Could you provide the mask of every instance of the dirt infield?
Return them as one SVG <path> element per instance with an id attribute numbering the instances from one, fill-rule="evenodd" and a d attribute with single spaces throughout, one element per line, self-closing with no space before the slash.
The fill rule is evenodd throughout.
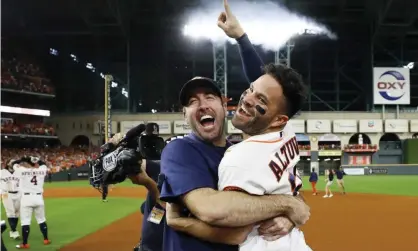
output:
<path id="1" fill-rule="evenodd" d="M 320 195 L 316 197 L 306 193 L 305 197 L 312 210 L 312 216 L 307 225 L 302 228 L 308 243 L 315 251 L 374 251 L 397 250 L 410 251 L 417 250 L 416 237 L 418 233 L 418 216 L 416 212 L 418 205 L 418 197 L 389 196 L 364 194 L 353 194 L 343 195 L 335 194 L 333 198 L 325 199 Z M 61 249 L 59 251 L 131 251 L 134 245 L 139 240 L 140 232 L 138 228 L 143 216 L 138 212 L 120 220 Z M 66 197 L 97 196 L 97 191 L 83 188 L 67 189 L 60 189 L 49 189 L 46 193 L 46 197 Z M 117 187 L 112 191 L 111 196 L 138 197 L 144 197 L 145 190 Z"/>

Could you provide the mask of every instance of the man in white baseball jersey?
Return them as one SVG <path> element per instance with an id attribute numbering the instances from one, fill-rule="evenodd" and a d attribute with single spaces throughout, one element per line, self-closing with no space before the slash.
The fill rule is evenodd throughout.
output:
<path id="1" fill-rule="evenodd" d="M 302 181 L 296 169 L 296 165 L 300 159 L 296 136 L 292 130 L 291 126 L 287 125 L 283 131 L 279 132 L 273 132 L 252 136 L 240 143 L 231 147 L 225 154 L 219 167 L 219 181 L 218 186 L 219 190 L 229 190 L 240 191 L 255 195 L 278 194 L 298 195 L 298 191 L 302 186 Z M 264 236 L 260 235 L 258 226 L 254 226 L 252 231 L 248 236 L 245 242 L 240 245 L 240 251 L 306 251 L 311 250 L 306 244 L 303 233 L 299 230 L 295 228 L 288 234 L 275 241 L 267 241 Z"/>
<path id="2" fill-rule="evenodd" d="M 296 165 L 300 158 L 295 134 L 286 122 L 300 110 L 305 98 L 305 89 L 299 74 L 292 69 L 282 65 L 269 64 L 264 69 L 264 74 L 251 84 L 250 88 L 243 92 L 237 110 L 232 120 L 234 126 L 251 137 L 242 142 L 229 148 L 226 152 L 220 164 L 218 173 L 219 179 L 218 190 L 240 191 L 254 195 L 283 194 L 298 196 L 298 191 L 302 185 L 301 179 L 297 172 Z M 240 246 L 240 250 L 263 251 L 269 250 L 282 251 L 307 251 L 311 250 L 305 241 L 303 233 L 295 228 L 288 234 L 276 240 L 270 236 L 264 235 L 265 230 L 272 226 L 260 223 L 250 229 L 246 239 Z M 196 223 L 198 219 L 186 218 L 183 222 L 188 228 L 177 228 L 191 235 L 196 235 L 194 230 L 199 230 L 199 236 L 209 241 L 216 239 L 216 228 L 202 222 Z M 167 219 L 171 218 L 171 205 L 167 205 Z"/>
<path id="3" fill-rule="evenodd" d="M 6 165 L 7 168 L 1 169 L 1 195 L 6 214 L 9 224 L 11 230 L 10 235 L 11 238 L 16 239 L 20 237 L 19 233 L 16 228 L 17 228 L 20 210 L 20 206 L 21 194 L 19 190 L 19 177 L 17 177 L 11 165 L 10 165 L 14 160 L 10 160 Z"/>
<path id="4" fill-rule="evenodd" d="M 48 172 L 48 169 L 44 162 L 35 157 L 24 157 L 16 164 L 14 164 L 15 173 L 20 179 L 20 190 L 22 194 L 21 201 L 21 207 L 20 209 L 21 217 L 22 235 L 23 239 L 22 244 L 16 246 L 17 248 L 24 249 L 29 249 L 28 239 L 30 231 L 30 225 L 33 212 L 43 235 L 45 246 L 51 243 L 48 237 L 48 232 L 45 215 L 43 192 L 44 179 Z"/>

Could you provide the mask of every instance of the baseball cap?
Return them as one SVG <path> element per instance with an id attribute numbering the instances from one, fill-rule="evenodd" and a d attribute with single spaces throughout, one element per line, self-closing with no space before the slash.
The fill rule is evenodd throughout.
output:
<path id="1" fill-rule="evenodd" d="M 188 103 L 191 96 L 196 88 L 207 88 L 212 90 L 215 95 L 222 99 L 222 94 L 215 81 L 209 78 L 203 77 L 195 77 L 190 80 L 184 84 L 180 92 L 179 99 L 182 106 L 187 106 Z"/>

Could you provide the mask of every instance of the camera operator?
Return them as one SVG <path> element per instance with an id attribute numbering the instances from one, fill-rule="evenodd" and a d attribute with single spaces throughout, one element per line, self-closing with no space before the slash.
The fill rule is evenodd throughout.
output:
<path id="1" fill-rule="evenodd" d="M 141 231 L 141 240 L 134 249 L 134 251 L 162 251 L 163 237 L 164 223 L 163 225 L 164 217 L 165 213 L 163 208 L 157 202 L 150 193 L 148 193 L 145 202 L 141 206 L 141 211 L 143 214 L 142 226 Z M 160 160 L 143 160 L 142 167 L 151 178 L 157 182 L 160 171 Z"/>
<path id="2" fill-rule="evenodd" d="M 164 225 L 163 223 L 165 211 L 148 192 L 145 202 L 141 206 L 141 210 L 143 217 L 141 235 L 141 240 L 134 249 L 134 251 L 162 251 L 163 235 Z M 158 182 L 158 177 L 160 173 L 160 156 L 165 144 L 164 140 L 159 135 L 159 126 L 155 123 L 148 123 L 146 126 L 145 135 L 141 136 L 141 150 L 142 154 L 145 159 L 143 162 L 143 168 L 150 177 L 156 182 Z"/>
<path id="3" fill-rule="evenodd" d="M 122 183 L 127 177 L 135 184 L 145 186 L 157 203 L 161 203 L 159 199 L 159 193 L 156 182 L 148 176 L 144 169 L 142 164 L 143 158 L 140 149 L 140 139 L 141 135 L 145 130 L 145 125 L 140 125 L 128 131 L 126 135 L 116 134 L 108 142 L 101 146 L 101 154 L 100 158 L 89 163 L 90 167 L 90 184 L 101 192 L 103 187 L 112 184 Z"/>
<path id="4" fill-rule="evenodd" d="M 165 144 L 164 140 L 160 137 L 159 136 L 159 125 L 156 123 L 147 123 L 145 131 L 145 135 L 141 136 L 140 140 L 141 148 L 141 152 L 145 159 L 152 160 L 160 160 L 162 151 L 165 145 Z"/>
<path id="5" fill-rule="evenodd" d="M 101 148 L 101 157 L 91 163 L 91 181 L 92 185 L 100 190 L 105 185 L 123 182 L 127 176 L 135 184 L 141 185 L 145 186 L 148 190 L 147 198 L 144 204 L 144 219 L 142 223 L 142 237 L 140 243 L 136 246 L 134 250 L 147 251 L 158 251 L 162 250 L 163 235 L 164 203 L 159 200 L 159 191 L 157 185 L 158 176 L 160 172 L 160 166 L 159 159 L 165 144 L 163 139 L 158 136 L 159 128 L 157 123 L 150 123 L 146 126 L 140 125 L 128 131 L 126 135 L 116 134 L 105 144 Z"/>

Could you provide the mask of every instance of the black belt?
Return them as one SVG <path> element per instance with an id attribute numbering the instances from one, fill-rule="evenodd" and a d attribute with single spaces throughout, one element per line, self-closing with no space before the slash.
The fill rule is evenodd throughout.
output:
<path id="1" fill-rule="evenodd" d="M 32 195 L 30 194 L 35 195 L 35 194 L 38 195 L 42 195 L 42 193 L 24 193 L 24 195 Z"/>
<path id="2" fill-rule="evenodd" d="M 16 194 L 20 192 L 16 191 L 8 191 L 8 193 L 12 194 Z"/>

